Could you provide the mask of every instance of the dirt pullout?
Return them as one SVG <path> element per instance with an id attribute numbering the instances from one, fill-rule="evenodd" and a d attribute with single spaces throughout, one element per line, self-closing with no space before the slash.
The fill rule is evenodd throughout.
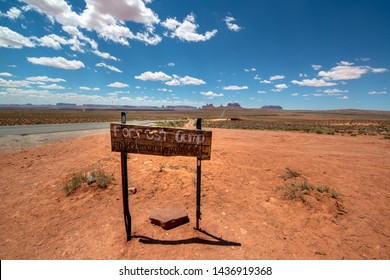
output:
<path id="1" fill-rule="evenodd" d="M 390 142 L 376 137 L 362 136 L 354 137 L 310 134 L 295 132 L 254 131 L 213 129 L 213 138 L 211 160 L 202 163 L 202 219 L 200 223 L 203 232 L 195 231 L 195 181 L 196 158 L 164 157 L 129 154 L 129 186 L 137 188 L 137 192 L 129 197 L 131 210 L 133 239 L 127 243 L 123 218 L 121 185 L 120 154 L 111 152 L 109 134 L 82 137 L 1 154 L 0 163 L 0 259 L 390 259 L 390 211 L 388 204 L 390 197 Z M 67 197 L 62 188 L 76 173 L 102 170 L 114 176 L 115 181 L 105 189 L 85 185 Z M 181 208 L 189 214 L 190 222 L 170 230 L 164 230 L 150 223 L 149 217 L 153 208 Z"/>

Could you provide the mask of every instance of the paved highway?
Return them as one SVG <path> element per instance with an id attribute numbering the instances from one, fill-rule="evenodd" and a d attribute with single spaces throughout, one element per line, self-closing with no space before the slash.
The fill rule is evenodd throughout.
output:
<path id="1" fill-rule="evenodd" d="M 33 146 L 46 144 L 66 139 L 98 134 L 109 133 L 110 123 L 106 122 L 104 123 L 89 123 L 55 124 L 33 125 L 4 126 L 0 126 L 0 152 L 5 152 L 18 150 Z M 126 124 L 141 125 L 149 125 L 155 123 L 152 121 L 130 121 Z"/>
<path id="2" fill-rule="evenodd" d="M 79 123 L 57 124 L 30 125 L 3 126 L 0 126 L 0 137 L 11 135 L 19 135 L 23 136 L 35 134 L 43 134 L 65 132 L 79 131 L 96 130 L 101 129 L 103 133 L 105 129 L 109 130 L 110 124 L 108 121 L 103 123 Z M 154 122 L 148 121 L 131 121 L 126 124 L 141 125 L 148 125 Z"/>

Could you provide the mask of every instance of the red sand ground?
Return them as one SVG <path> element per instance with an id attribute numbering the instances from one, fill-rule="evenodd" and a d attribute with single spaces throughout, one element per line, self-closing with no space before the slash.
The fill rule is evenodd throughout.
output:
<path id="1" fill-rule="evenodd" d="M 164 157 L 129 154 L 129 187 L 137 187 L 137 193 L 129 197 L 135 238 L 127 243 L 123 218 L 121 185 L 120 154 L 110 151 L 110 135 L 106 134 L 70 139 L 17 151 L 0 153 L 0 259 L 390 259 L 390 142 L 373 136 L 338 136 L 285 132 L 231 130 L 213 129 L 213 139 L 211 161 L 203 161 L 201 227 L 206 233 L 195 231 L 195 177 L 196 159 L 184 157 Z M 114 182 L 106 189 L 84 186 L 67 197 L 62 186 L 71 179 L 74 173 L 91 171 L 101 169 L 115 177 Z M 190 222 L 170 230 L 164 230 L 150 223 L 148 217 L 154 207 L 171 207 L 184 209 L 189 213 Z M 316 186 L 327 186 L 341 193 L 336 199 L 315 189 L 294 199 L 285 198 L 291 185 L 305 181 Z M 298 178 L 289 178 L 286 168 L 300 173 Z"/>

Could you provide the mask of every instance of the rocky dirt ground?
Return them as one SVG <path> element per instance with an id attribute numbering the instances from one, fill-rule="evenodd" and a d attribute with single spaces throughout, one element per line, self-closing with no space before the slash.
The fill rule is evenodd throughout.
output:
<path id="1" fill-rule="evenodd" d="M 63 140 L 48 144 L 0 152 L 0 259 L 243 259 L 390 259 L 390 142 L 374 136 L 360 136 L 321 135 L 298 132 L 282 132 L 213 129 L 213 138 L 211 160 L 202 162 L 202 231 L 195 231 L 195 194 L 196 159 L 188 157 L 163 157 L 133 154 L 129 155 L 129 186 L 138 190 L 129 197 L 132 220 L 132 239 L 127 243 L 123 217 L 121 182 L 120 153 L 111 152 L 109 133 Z M 114 176 L 114 181 L 105 189 L 84 185 L 67 197 L 62 188 L 76 173 L 101 170 Z M 188 212 L 190 222 L 175 228 L 166 230 L 150 223 L 149 216 L 155 207 L 179 208 Z"/>

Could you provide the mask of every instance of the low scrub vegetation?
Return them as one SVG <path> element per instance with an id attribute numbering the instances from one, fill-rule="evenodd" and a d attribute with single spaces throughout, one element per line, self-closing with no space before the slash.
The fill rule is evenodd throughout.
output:
<path id="1" fill-rule="evenodd" d="M 66 183 L 64 184 L 63 189 L 65 193 L 67 196 L 73 193 L 78 189 L 83 185 L 83 184 L 91 186 L 89 187 L 105 188 L 114 180 L 114 176 L 112 174 L 110 175 L 100 169 L 88 173 L 84 173 L 84 172 L 76 174 L 74 174 L 70 180 Z"/>

